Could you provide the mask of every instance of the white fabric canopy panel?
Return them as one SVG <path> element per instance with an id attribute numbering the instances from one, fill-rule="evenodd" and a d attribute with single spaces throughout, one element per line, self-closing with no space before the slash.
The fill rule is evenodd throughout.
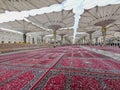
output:
<path id="1" fill-rule="evenodd" d="M 51 42 L 52 41 L 53 42 L 54 41 L 54 37 L 53 34 L 47 34 L 49 35 L 45 35 L 44 38 L 44 39 L 48 40 L 47 39 Z M 56 35 L 56 41 L 62 40 L 60 39 L 62 38 L 58 35 Z"/>
<path id="2" fill-rule="evenodd" d="M 63 28 L 72 27 L 74 23 L 74 13 L 73 15 L 72 11 L 66 11 L 62 10 L 64 11 L 58 12 L 48 13 L 40 15 L 32 16 L 31 16 L 28 18 L 27 19 L 32 22 L 40 26 L 41 27 L 43 27 L 47 29 L 57 30 Z"/>
<path id="3" fill-rule="evenodd" d="M 81 18 L 80 20 L 78 32 L 85 31 L 83 32 L 93 31 L 102 30 L 100 29 L 104 26 L 109 29 L 110 29 L 111 27 L 112 29 L 113 30 L 117 30 L 115 29 L 117 28 L 112 28 L 113 27 L 113 26 L 116 27 L 118 26 L 119 28 L 120 21 L 120 17 L 119 19 L 120 15 L 120 4 L 116 4 L 118 5 L 110 5 L 102 7 L 98 7 L 98 6 L 89 10 L 85 10 L 84 14 L 80 16 L 82 17 Z M 116 26 L 113 24 L 117 24 L 117 26 Z"/>
<path id="4" fill-rule="evenodd" d="M 64 0 L 0 0 L 0 12 L 4 12 L 5 10 L 12 11 L 21 11 L 34 9 L 38 9 L 44 7 L 49 6 L 53 4 L 58 4 L 62 2 Z"/>
<path id="5" fill-rule="evenodd" d="M 35 25 L 34 25 L 31 23 L 24 20 L 19 20 L 21 21 L 16 20 L 11 22 L 0 23 L 0 27 L 12 30 L 17 31 L 24 33 L 33 32 L 41 31 L 42 33 L 43 30 Z"/>
<path id="6" fill-rule="evenodd" d="M 29 34 L 33 34 L 42 36 L 43 34 L 43 36 L 47 35 L 52 34 L 51 32 L 47 31 L 43 30 L 45 31 L 40 30 L 42 31 L 32 32 L 26 33 Z"/>
<path id="7" fill-rule="evenodd" d="M 57 31 L 57 35 L 68 35 L 72 36 L 73 34 L 73 30 L 72 29 L 68 29 L 66 30 L 59 30 Z"/>
<path id="8" fill-rule="evenodd" d="M 118 20 L 111 24 L 107 26 L 107 30 L 110 31 L 120 32 L 120 19 L 118 17 Z"/>

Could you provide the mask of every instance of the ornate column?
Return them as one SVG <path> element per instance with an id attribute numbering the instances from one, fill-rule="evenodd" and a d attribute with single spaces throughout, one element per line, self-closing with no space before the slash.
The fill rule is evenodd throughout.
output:
<path id="1" fill-rule="evenodd" d="M 52 38 L 50 38 L 50 44 L 52 42 Z"/>
<path id="2" fill-rule="evenodd" d="M 41 42 L 43 45 L 44 41 L 44 36 L 46 35 L 41 35 Z"/>
<path id="3" fill-rule="evenodd" d="M 96 41 L 95 39 L 96 44 L 98 44 L 98 37 L 95 37 Z"/>
<path id="4" fill-rule="evenodd" d="M 84 44 L 84 38 L 82 37 L 81 39 L 82 43 L 80 44 Z"/>
<path id="5" fill-rule="evenodd" d="M 103 25 L 102 30 L 103 42 L 103 46 L 106 45 L 106 32 L 107 28 L 104 26 Z"/>
<path id="6" fill-rule="evenodd" d="M 83 39 L 85 45 L 86 43 L 86 36 L 83 36 Z"/>
<path id="7" fill-rule="evenodd" d="M 95 31 L 89 31 L 87 32 L 89 35 L 89 40 L 90 38 L 89 45 L 92 45 L 92 33 Z"/>
<path id="8" fill-rule="evenodd" d="M 26 40 L 27 36 L 25 32 L 23 35 L 23 42 L 26 43 Z"/>
<path id="9" fill-rule="evenodd" d="M 64 35 L 66 34 L 59 34 L 61 38 L 61 44 L 63 44 Z"/>
<path id="10" fill-rule="evenodd" d="M 58 30 L 53 30 L 53 34 L 54 42 L 54 46 L 56 46 L 56 36 L 57 32 L 56 31 Z"/>

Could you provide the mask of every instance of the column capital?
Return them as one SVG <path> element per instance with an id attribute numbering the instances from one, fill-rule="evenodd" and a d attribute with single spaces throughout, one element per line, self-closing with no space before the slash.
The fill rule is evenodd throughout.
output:
<path id="1" fill-rule="evenodd" d="M 86 33 L 91 34 L 96 31 L 89 31 Z"/>
<path id="2" fill-rule="evenodd" d="M 67 35 L 65 34 L 58 34 L 61 36 Z"/>
<path id="3" fill-rule="evenodd" d="M 102 28 L 102 32 L 106 32 L 107 29 L 106 26 L 103 26 Z"/>

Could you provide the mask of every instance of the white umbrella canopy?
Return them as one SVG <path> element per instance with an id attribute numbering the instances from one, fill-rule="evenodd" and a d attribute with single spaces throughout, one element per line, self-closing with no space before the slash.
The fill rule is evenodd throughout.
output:
<path id="1" fill-rule="evenodd" d="M 41 36 L 43 36 L 47 35 L 52 34 L 50 31 L 40 30 L 42 31 L 30 32 L 26 33 L 29 34 L 33 34 Z"/>
<path id="2" fill-rule="evenodd" d="M 101 30 L 99 30 L 95 32 L 91 35 L 94 37 L 98 37 L 103 35 L 102 34 Z M 106 35 L 111 35 L 115 33 L 115 31 L 110 30 L 112 31 L 108 30 L 106 33 Z"/>
<path id="3" fill-rule="evenodd" d="M 97 26 L 90 26 L 88 27 L 83 27 L 78 29 L 78 32 L 84 32 L 89 33 L 90 32 L 94 32 L 101 29 L 101 27 Z"/>
<path id="4" fill-rule="evenodd" d="M 12 11 L 21 11 L 34 9 L 38 9 L 44 7 L 49 6 L 53 4 L 58 4 L 62 2 L 64 0 L 0 0 L 0 12 L 4 12 L 5 10 Z"/>
<path id="5" fill-rule="evenodd" d="M 102 35 L 102 27 L 106 27 L 107 31 L 106 33 L 106 37 L 110 35 L 113 35 L 111 34 L 118 30 L 120 30 L 120 18 L 119 20 L 120 14 L 120 4 L 115 4 L 117 5 L 111 5 L 100 7 L 97 6 L 91 9 L 85 10 L 85 11 L 81 16 L 81 18 L 79 24 L 78 32 L 81 32 L 92 33 L 92 38 L 101 37 Z"/>
<path id="6" fill-rule="evenodd" d="M 14 21 L 2 23 L 0 23 L 0 27 L 12 30 L 24 33 L 35 32 L 39 31 L 43 32 L 45 30 L 43 30 L 37 26 L 32 24 L 31 22 L 28 22 L 24 20 L 18 20 L 20 21 L 16 20 Z"/>
<path id="7" fill-rule="evenodd" d="M 118 17 L 118 20 L 111 24 L 107 26 L 107 30 L 110 31 L 120 32 L 120 21 Z"/>
<path id="8" fill-rule="evenodd" d="M 120 18 L 119 20 L 120 14 L 120 4 L 115 4 L 117 5 L 111 5 L 100 7 L 98 7 L 98 6 L 88 10 L 85 10 L 84 14 L 82 16 L 81 14 L 80 24 L 79 22 L 79 27 L 78 31 L 82 31 L 86 32 L 91 31 L 95 31 L 99 30 L 104 26 L 107 28 L 112 26 L 110 25 L 114 26 L 112 25 L 116 23 L 120 24 Z M 112 29 L 115 30 L 115 28 Z"/>
<path id="9" fill-rule="evenodd" d="M 73 34 L 73 30 L 72 29 L 69 29 L 65 30 L 58 30 L 57 32 L 57 36 L 63 35 L 64 36 L 72 36 Z M 53 32 L 51 31 L 47 31 L 43 30 L 45 31 L 35 32 L 30 32 L 29 34 L 33 33 L 37 35 L 43 35 L 48 37 L 50 37 L 48 36 L 53 37 Z"/>
<path id="10" fill-rule="evenodd" d="M 35 23 L 41 27 L 43 27 L 47 29 L 57 30 L 63 28 L 72 27 L 74 23 L 74 13 L 73 15 L 72 11 L 64 11 L 64 10 L 60 12 L 55 12 L 43 14 L 41 15 L 31 16 L 28 18 L 26 18 L 30 21 Z"/>
<path id="11" fill-rule="evenodd" d="M 68 35 L 72 36 L 73 34 L 73 30 L 72 29 L 68 29 L 66 30 L 59 30 L 57 31 L 57 35 Z"/>

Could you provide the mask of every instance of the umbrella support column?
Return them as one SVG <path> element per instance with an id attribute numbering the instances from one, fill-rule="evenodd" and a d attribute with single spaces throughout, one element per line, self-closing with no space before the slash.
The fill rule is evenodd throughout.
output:
<path id="1" fill-rule="evenodd" d="M 92 33 L 89 33 L 89 37 L 90 41 L 89 44 L 92 45 Z"/>
<path id="2" fill-rule="evenodd" d="M 106 44 L 106 32 L 107 28 L 104 26 L 103 25 L 102 29 L 103 41 L 103 46 L 107 45 Z"/>
<path id="3" fill-rule="evenodd" d="M 98 45 L 98 37 L 94 38 L 96 39 L 95 42 L 96 45 Z"/>
<path id="4" fill-rule="evenodd" d="M 44 35 L 41 35 L 41 42 L 43 45 L 44 41 Z"/>
<path id="5" fill-rule="evenodd" d="M 25 44 L 26 42 L 26 40 L 27 36 L 25 32 L 23 35 L 23 40 Z"/>
<path id="6" fill-rule="evenodd" d="M 58 30 L 53 30 L 53 34 L 54 42 L 54 48 L 56 45 L 56 33 L 57 35 L 56 31 Z"/>
<path id="7" fill-rule="evenodd" d="M 61 38 L 61 43 L 63 46 L 63 42 L 64 36 L 65 34 L 60 34 Z"/>

